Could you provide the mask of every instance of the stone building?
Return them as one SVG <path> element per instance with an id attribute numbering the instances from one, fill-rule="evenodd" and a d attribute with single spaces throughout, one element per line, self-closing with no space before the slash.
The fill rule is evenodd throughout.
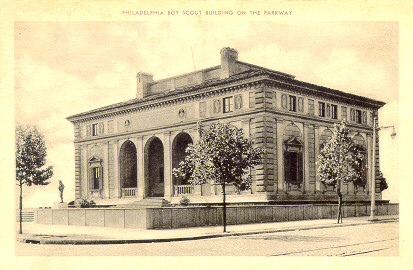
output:
<path id="1" fill-rule="evenodd" d="M 199 186 L 192 186 L 173 176 L 172 169 L 184 158 L 186 146 L 198 139 L 197 124 L 201 120 L 205 126 L 219 120 L 229 122 L 244 129 L 245 133 L 254 139 L 257 146 L 268 149 L 262 163 L 252 170 L 253 184 L 251 189 L 238 194 L 229 186 L 228 202 L 284 202 L 288 201 L 313 202 L 336 200 L 334 189 L 321 183 L 316 173 L 317 156 L 326 141 L 331 136 L 333 124 L 345 119 L 355 141 L 366 156 L 365 181 L 357 186 L 346 184 L 344 188 L 345 200 L 368 201 L 372 188 L 369 184 L 374 161 L 378 170 L 378 159 L 372 160 L 373 143 L 372 138 L 373 117 L 384 103 L 379 101 L 300 81 L 291 75 L 239 61 L 237 51 L 231 48 L 222 48 L 221 53 L 221 63 L 217 66 L 165 79 L 154 81 L 153 75 L 141 72 L 137 74 L 137 93 L 134 99 L 74 115 L 67 118 L 74 126 L 76 198 L 89 198 L 100 204 L 125 204 L 151 198 L 163 198 L 175 204 L 185 195 L 194 203 L 213 203 L 222 201 L 220 186 L 210 183 Z M 376 198 L 381 199 L 380 188 L 376 185 Z M 374 146 L 378 153 L 378 141 Z"/>

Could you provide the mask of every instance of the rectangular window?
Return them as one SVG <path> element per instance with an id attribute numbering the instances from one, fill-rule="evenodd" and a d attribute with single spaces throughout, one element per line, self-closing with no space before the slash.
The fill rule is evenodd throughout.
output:
<path id="1" fill-rule="evenodd" d="M 355 118 L 355 122 L 361 124 L 362 122 L 362 114 L 361 110 L 355 110 L 355 114 L 356 112 L 355 116 L 356 120 Z"/>
<path id="2" fill-rule="evenodd" d="M 331 118 L 333 119 L 337 119 L 337 105 L 333 105 L 332 103 L 331 108 Z"/>
<path id="3" fill-rule="evenodd" d="M 92 124 L 92 136 L 97 136 L 98 134 L 98 124 L 96 123 L 97 124 Z"/>
<path id="4" fill-rule="evenodd" d="M 286 181 L 293 184 L 298 184 L 302 183 L 303 179 L 303 157 L 302 152 L 293 152 L 285 151 L 284 154 L 284 162 L 285 169 L 284 167 L 285 179 Z"/>
<path id="5" fill-rule="evenodd" d="M 233 97 L 227 97 L 223 99 L 223 112 L 225 113 L 232 112 L 233 110 L 233 105 L 234 107 L 233 101 Z"/>
<path id="6" fill-rule="evenodd" d="M 250 92 L 249 95 L 249 108 L 254 108 L 255 106 L 255 94 L 254 92 Z"/>
<path id="7" fill-rule="evenodd" d="M 323 102 L 319 102 L 319 116 L 321 117 L 325 117 L 325 103 Z"/>
<path id="8" fill-rule="evenodd" d="M 293 111 L 295 112 L 297 107 L 296 104 L 297 106 L 296 101 L 296 97 L 294 96 L 289 96 L 289 111 Z"/>
<path id="9" fill-rule="evenodd" d="M 92 185 L 92 189 L 99 189 L 99 167 L 94 167 L 92 170 L 93 177 L 92 181 L 93 179 Z"/>

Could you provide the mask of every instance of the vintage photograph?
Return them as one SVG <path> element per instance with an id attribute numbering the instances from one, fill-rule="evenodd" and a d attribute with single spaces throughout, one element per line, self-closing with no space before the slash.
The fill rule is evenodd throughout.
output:
<path id="1" fill-rule="evenodd" d="M 395 21 L 362 21 L 294 22 L 239 20 L 143 20 L 118 22 L 76 21 L 14 21 L 14 34 L 16 187 L 15 192 L 15 256 L 309 256 L 356 257 L 399 256 L 399 24 Z"/>

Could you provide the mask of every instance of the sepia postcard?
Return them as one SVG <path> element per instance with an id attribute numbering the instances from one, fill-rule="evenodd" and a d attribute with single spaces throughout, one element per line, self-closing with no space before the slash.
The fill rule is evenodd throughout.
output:
<path id="1" fill-rule="evenodd" d="M 343 268 L 407 269 L 410 264 L 409 169 L 409 122 L 412 16 L 412 5 L 407 1 L 178 1 L 74 1 L 8 1 L 2 8 L 1 66 L 2 134 L 1 139 L 2 251 L 5 269 L 95 269 L 144 268 L 249 269 L 282 267 L 288 269 Z"/>

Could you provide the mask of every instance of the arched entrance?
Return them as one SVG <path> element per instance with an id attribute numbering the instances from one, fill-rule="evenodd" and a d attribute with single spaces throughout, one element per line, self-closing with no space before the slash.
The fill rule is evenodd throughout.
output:
<path id="1" fill-rule="evenodd" d="M 121 197 L 132 197 L 136 196 L 137 182 L 137 151 L 135 146 L 132 142 L 128 140 L 122 144 L 120 151 L 120 175 Z"/>
<path id="2" fill-rule="evenodd" d="M 146 197 L 164 197 L 164 150 L 163 145 L 160 139 L 156 137 L 154 137 L 147 142 L 145 149 L 145 181 L 146 185 L 145 194 Z"/>
<path id="3" fill-rule="evenodd" d="M 173 142 L 172 155 L 172 167 L 174 168 L 178 168 L 180 162 L 184 160 L 185 158 L 185 150 L 188 145 L 193 143 L 193 141 L 190 135 L 184 132 L 182 132 L 176 136 Z M 184 185 L 188 184 L 187 182 L 187 178 L 173 176 L 173 185 Z"/>

